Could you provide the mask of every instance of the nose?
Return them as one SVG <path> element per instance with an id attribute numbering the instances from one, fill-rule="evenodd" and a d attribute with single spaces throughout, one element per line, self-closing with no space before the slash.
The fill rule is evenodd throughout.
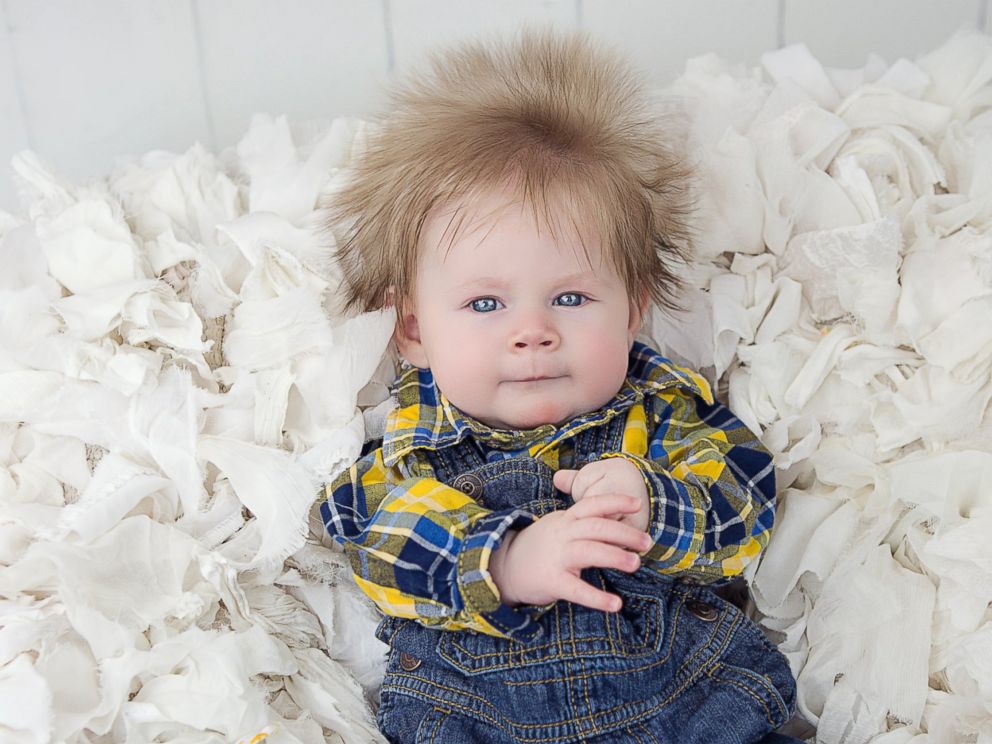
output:
<path id="1" fill-rule="evenodd" d="M 560 336 L 545 313 L 530 313 L 520 319 L 511 337 L 511 345 L 515 350 L 532 349 L 552 350 L 557 349 L 560 344 Z"/>

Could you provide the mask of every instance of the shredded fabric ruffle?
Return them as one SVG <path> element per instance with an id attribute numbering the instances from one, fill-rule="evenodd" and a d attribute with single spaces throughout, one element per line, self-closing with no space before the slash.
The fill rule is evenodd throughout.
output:
<path id="1" fill-rule="evenodd" d="M 0 738 L 5 742 L 270 742 L 274 744 L 382 741 L 373 714 L 386 648 L 373 637 L 376 611 L 353 583 L 345 556 L 310 524 L 315 489 L 357 458 L 364 443 L 382 434 L 397 366 L 391 309 L 347 318 L 338 309 L 341 276 L 330 258 L 335 231 L 320 230 L 319 203 L 338 188 L 370 125 L 355 119 L 291 128 L 286 119 L 259 115 L 239 145 L 216 156 L 196 145 L 183 154 L 153 151 L 87 186 L 72 185 L 28 151 L 12 161 L 24 212 L 0 214 L 0 628 Z M 675 360 L 703 371 L 723 399 L 774 453 L 781 496 L 776 531 L 766 553 L 747 570 L 755 616 L 789 660 L 798 680 L 798 729 L 824 744 L 945 744 L 992 739 L 992 419 L 992 39 L 966 30 L 917 61 L 871 59 L 859 70 L 825 69 L 802 44 L 767 53 L 753 70 L 708 55 L 694 59 L 661 98 L 687 108 L 689 158 L 699 166 L 696 248 L 685 315 L 673 318 L 653 309 L 641 338 Z"/>

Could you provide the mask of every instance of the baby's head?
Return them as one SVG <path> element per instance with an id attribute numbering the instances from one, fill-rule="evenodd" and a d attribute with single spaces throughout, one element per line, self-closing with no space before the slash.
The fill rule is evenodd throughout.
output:
<path id="1" fill-rule="evenodd" d="M 473 44 L 434 58 L 432 73 L 416 77 L 393 93 L 394 108 L 358 157 L 350 184 L 330 204 L 331 224 L 340 227 L 338 257 L 346 281 L 346 309 L 369 311 L 396 304 L 396 341 L 401 354 L 413 365 L 431 369 L 439 389 L 456 408 L 490 426 L 520 430 L 561 423 L 606 404 L 619 390 L 625 378 L 629 351 L 650 301 L 675 310 L 680 286 L 677 269 L 688 253 L 688 170 L 664 139 L 658 115 L 650 112 L 636 79 L 619 58 L 595 48 L 586 37 L 525 33 L 517 43 L 504 46 Z"/>

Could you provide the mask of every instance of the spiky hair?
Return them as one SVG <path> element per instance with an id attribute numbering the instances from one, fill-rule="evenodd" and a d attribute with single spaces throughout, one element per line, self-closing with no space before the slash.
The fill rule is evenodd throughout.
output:
<path id="1" fill-rule="evenodd" d="M 689 213 L 689 170 L 679 148 L 666 139 L 662 118 L 650 107 L 639 78 L 617 53 L 599 48 L 584 34 L 561 34 L 550 31 L 524 31 L 512 42 L 470 43 L 432 56 L 429 70 L 391 88 L 390 111 L 370 133 L 365 150 L 357 156 L 347 184 L 324 204 L 345 283 L 344 310 L 368 311 L 385 308 L 390 287 L 396 302 L 412 296 L 422 227 L 431 210 L 470 201 L 490 189 L 507 187 L 533 209 L 535 217 L 554 231 L 560 222 L 592 219 L 604 250 L 633 298 L 645 293 L 660 306 L 679 310 L 679 265 L 687 261 L 690 248 Z"/>

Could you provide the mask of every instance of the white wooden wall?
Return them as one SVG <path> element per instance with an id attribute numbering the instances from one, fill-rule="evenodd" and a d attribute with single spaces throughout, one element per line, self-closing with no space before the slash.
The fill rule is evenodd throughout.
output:
<path id="1" fill-rule="evenodd" d="M 817 57 L 831 66 L 861 67 L 870 51 L 892 61 L 901 56 L 912 58 L 942 42 L 964 23 L 992 32 L 992 0 L 421 0 L 0 0 L 0 208 L 17 208 L 7 165 L 13 152 L 29 147 L 77 182 L 107 172 L 117 159 L 156 149 L 184 150 L 196 140 L 215 151 L 238 141 L 253 112 L 286 113 L 294 121 L 366 114 L 381 101 L 381 84 L 419 60 L 429 48 L 481 33 L 511 31 L 523 23 L 587 29 L 605 40 L 620 43 L 660 86 L 677 76 L 686 58 L 711 50 L 730 60 L 756 64 L 762 51 L 803 40 Z"/>

